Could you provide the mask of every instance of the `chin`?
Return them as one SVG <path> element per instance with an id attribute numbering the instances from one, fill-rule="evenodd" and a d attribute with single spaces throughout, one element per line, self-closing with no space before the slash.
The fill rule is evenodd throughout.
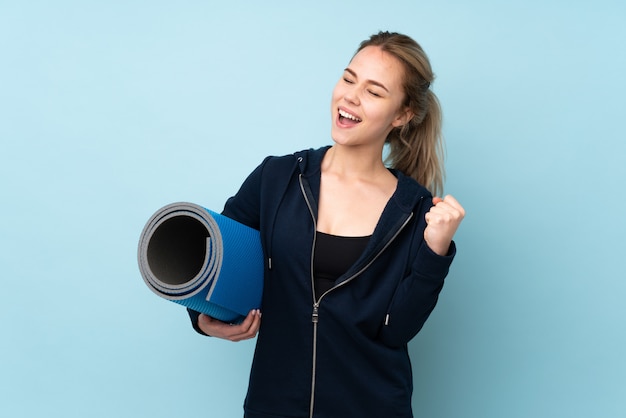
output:
<path id="1" fill-rule="evenodd" d="M 331 138 L 335 144 L 340 145 L 349 145 L 350 143 L 349 137 L 342 133 L 331 132 Z"/>

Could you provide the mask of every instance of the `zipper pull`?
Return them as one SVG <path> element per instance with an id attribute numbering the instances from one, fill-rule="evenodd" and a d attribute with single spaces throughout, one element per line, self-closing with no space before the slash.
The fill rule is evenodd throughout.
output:
<path id="1" fill-rule="evenodd" d="M 318 311 L 318 304 L 314 304 L 313 306 L 312 321 L 314 323 L 318 323 L 319 316 Z"/>

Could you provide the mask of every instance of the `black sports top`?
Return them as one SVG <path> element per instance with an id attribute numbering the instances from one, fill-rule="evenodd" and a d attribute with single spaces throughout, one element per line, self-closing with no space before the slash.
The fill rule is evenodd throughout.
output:
<path id="1" fill-rule="evenodd" d="M 313 270 L 315 289 L 315 298 L 316 300 L 325 292 L 334 286 L 335 280 L 348 270 L 360 256 L 369 242 L 370 236 L 357 237 L 337 236 L 324 233 L 317 231 L 316 238 L 313 266 Z"/>

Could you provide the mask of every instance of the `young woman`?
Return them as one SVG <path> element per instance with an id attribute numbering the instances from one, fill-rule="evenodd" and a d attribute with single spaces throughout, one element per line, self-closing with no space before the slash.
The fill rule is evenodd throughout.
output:
<path id="1" fill-rule="evenodd" d="M 415 41 L 403 34 L 380 32 L 362 43 L 334 88 L 331 104 L 333 146 L 265 159 L 246 180 L 236 195 L 227 201 L 223 214 L 260 231 L 266 261 L 262 320 L 260 311 L 252 311 L 240 325 L 229 325 L 190 310 L 193 326 L 203 334 L 237 341 L 258 336 L 245 405 L 246 418 L 327 417 L 411 417 L 412 373 L 406 344 L 417 334 L 433 309 L 455 253 L 453 237 L 464 216 L 464 209 L 452 196 L 432 197 L 441 191 L 443 178 L 440 107 L 430 87 L 434 77 L 425 53 Z M 389 144 L 390 169 L 383 162 L 383 146 Z"/>

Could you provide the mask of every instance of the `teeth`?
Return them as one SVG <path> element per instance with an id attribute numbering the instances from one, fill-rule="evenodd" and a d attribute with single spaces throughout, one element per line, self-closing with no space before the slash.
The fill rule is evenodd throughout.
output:
<path id="1" fill-rule="evenodd" d="M 342 117 L 350 119 L 357 122 L 361 122 L 362 120 L 351 114 L 345 111 L 340 109 L 339 112 L 339 113 Z"/>

